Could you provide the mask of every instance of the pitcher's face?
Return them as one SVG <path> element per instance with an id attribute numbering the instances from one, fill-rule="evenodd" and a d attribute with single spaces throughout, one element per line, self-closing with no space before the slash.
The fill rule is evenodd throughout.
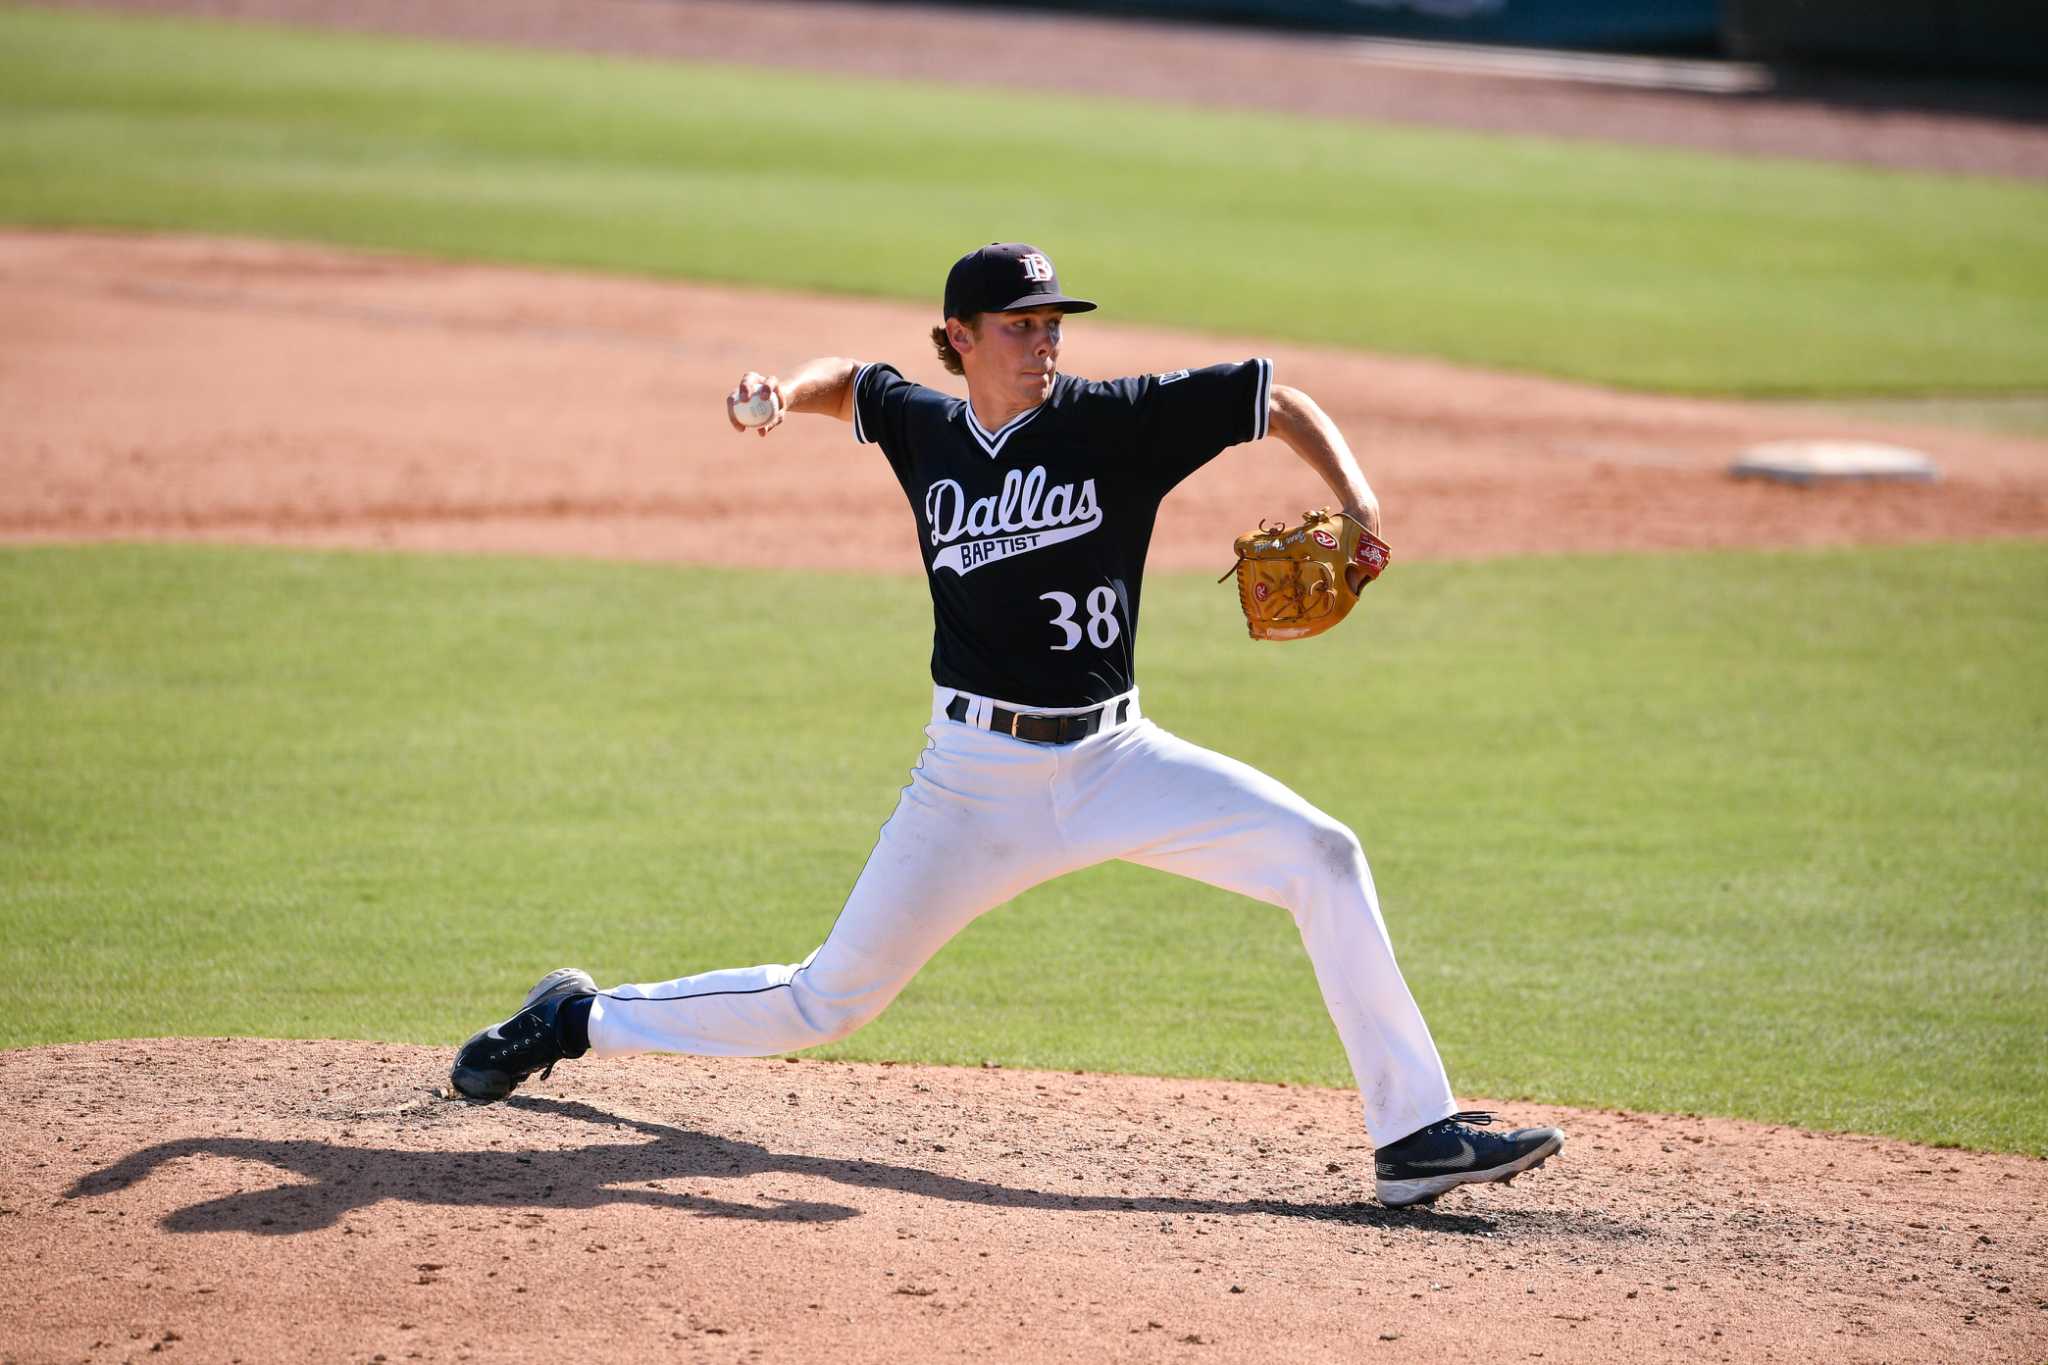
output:
<path id="1" fill-rule="evenodd" d="M 970 380 L 980 386 L 996 390 L 1028 407 L 1043 401 L 1050 395 L 1056 373 L 1064 311 L 1053 306 L 983 314 L 975 330 L 954 327 L 954 343 Z"/>

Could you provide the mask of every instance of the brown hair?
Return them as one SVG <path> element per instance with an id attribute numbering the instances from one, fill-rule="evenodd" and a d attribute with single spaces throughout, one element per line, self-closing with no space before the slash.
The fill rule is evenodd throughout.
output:
<path id="1" fill-rule="evenodd" d="M 949 340 L 946 327 L 942 324 L 931 329 L 930 337 L 938 357 L 947 371 L 955 375 L 964 375 L 964 369 L 960 355 Z M 979 335 L 979 313 L 958 318 L 974 335 Z"/>

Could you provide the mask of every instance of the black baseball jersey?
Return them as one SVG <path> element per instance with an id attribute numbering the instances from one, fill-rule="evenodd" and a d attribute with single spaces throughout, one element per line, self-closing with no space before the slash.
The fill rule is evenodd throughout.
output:
<path id="1" fill-rule="evenodd" d="M 939 684 L 1025 706 L 1065 709 L 1100 702 L 1134 687 L 1135 638 L 1143 570 L 1159 502 L 1167 492 L 1225 448 L 1266 435 L 1271 361 L 1254 361 L 1102 382 L 1057 375 L 1049 399 L 992 432 L 981 425 L 966 400 L 907 381 L 891 365 L 867 364 L 855 374 L 855 437 L 882 447 L 914 511 L 934 609 L 933 679 Z"/>

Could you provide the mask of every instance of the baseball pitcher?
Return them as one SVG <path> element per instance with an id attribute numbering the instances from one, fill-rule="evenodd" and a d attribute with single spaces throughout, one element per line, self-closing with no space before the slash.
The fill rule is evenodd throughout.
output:
<path id="1" fill-rule="evenodd" d="M 1377 1157 L 1377 1196 L 1390 1207 L 1429 1202 L 1459 1184 L 1508 1180 L 1560 1150 L 1564 1135 L 1552 1127 L 1488 1133 L 1491 1115 L 1459 1111 L 1429 1031 L 1397 967 L 1362 847 L 1349 829 L 1267 775 L 1172 735 L 1145 717 L 1133 668 L 1146 554 L 1160 500 L 1224 448 L 1274 435 L 1307 461 L 1338 502 L 1291 527 L 1261 527 L 1236 542 L 1239 596 L 1253 637 L 1288 641 L 1334 626 L 1390 561 L 1377 501 L 1338 428 L 1306 394 L 1278 383 L 1263 358 L 1098 383 L 1059 371 L 1064 320 L 1097 306 L 1064 293 L 1050 258 L 1030 245 L 1005 242 L 973 250 L 951 267 L 932 340 L 948 370 L 965 378 L 965 399 L 908 381 L 889 364 L 813 359 L 780 378 L 749 371 L 726 398 L 733 429 L 765 438 L 792 412 L 850 422 L 854 441 L 880 448 L 913 510 L 933 606 L 932 701 L 924 751 L 826 941 L 799 963 L 730 969 L 600 990 L 585 972 L 567 967 L 545 975 L 513 1016 L 474 1036 L 458 1051 L 451 1082 L 467 1098 L 492 1102 L 561 1059 L 658 1051 L 758 1057 L 831 1043 L 877 1016 L 941 947 L 978 916 L 1057 875 L 1114 858 L 1189 877 L 1285 908 L 1295 921 L 1353 1071 Z"/>

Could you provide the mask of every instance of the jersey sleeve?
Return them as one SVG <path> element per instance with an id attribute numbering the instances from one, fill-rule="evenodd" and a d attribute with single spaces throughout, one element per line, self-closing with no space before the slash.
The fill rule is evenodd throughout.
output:
<path id="1" fill-rule="evenodd" d="M 1270 359 L 1258 358 L 1238 363 L 1146 376 L 1136 381 L 1135 402 L 1142 459 L 1163 494 L 1230 446 L 1260 439 L 1266 435 L 1272 370 Z"/>
<path id="2" fill-rule="evenodd" d="M 880 445 L 894 467 L 907 457 L 907 415 L 917 384 L 905 379 L 891 364 L 865 363 L 855 373 L 854 434 L 858 442 Z"/>

